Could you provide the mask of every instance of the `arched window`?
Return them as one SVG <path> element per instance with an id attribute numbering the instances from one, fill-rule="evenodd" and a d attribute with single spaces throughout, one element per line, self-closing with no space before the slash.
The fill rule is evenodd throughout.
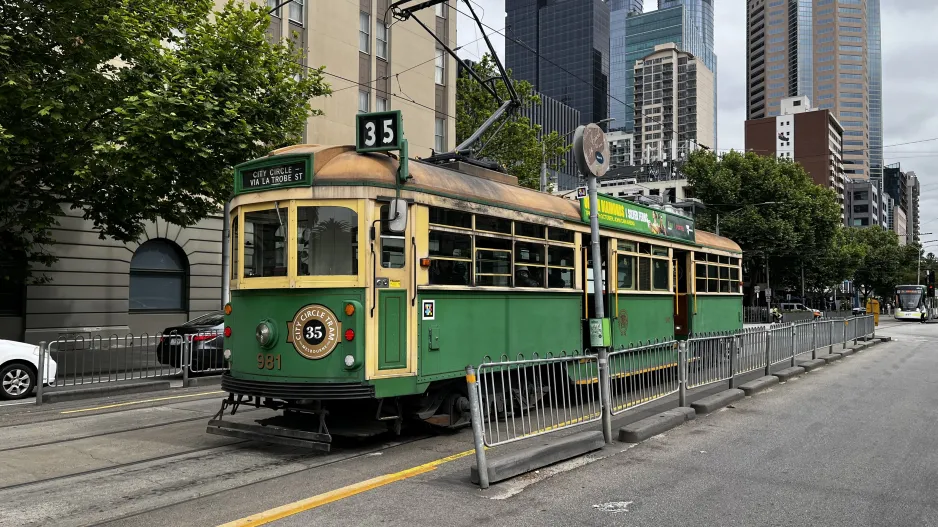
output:
<path id="1" fill-rule="evenodd" d="M 131 260 L 129 306 L 131 311 L 186 311 L 187 270 L 188 264 L 186 256 L 176 244 L 164 239 L 152 239 L 139 246 Z"/>

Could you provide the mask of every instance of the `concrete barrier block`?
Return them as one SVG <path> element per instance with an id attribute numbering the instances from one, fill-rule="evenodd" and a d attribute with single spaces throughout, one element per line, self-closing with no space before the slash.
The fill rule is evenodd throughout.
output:
<path id="1" fill-rule="evenodd" d="M 738 387 L 744 392 L 745 396 L 751 396 L 770 387 L 779 383 L 778 377 L 774 376 L 765 376 L 746 383 Z"/>
<path id="2" fill-rule="evenodd" d="M 892 337 L 878 337 L 873 341 L 878 340 L 881 342 L 890 342 L 892 339 Z"/>
<path id="3" fill-rule="evenodd" d="M 553 437 L 518 451 L 499 457 L 492 457 L 487 460 L 489 483 L 495 483 L 569 459 L 600 449 L 606 444 L 601 431 L 590 431 L 578 433 L 563 437 Z M 473 465 L 470 470 L 470 478 L 472 483 L 478 484 L 479 480 L 478 466 Z M 537 438 L 530 441 L 538 442 Z"/>
<path id="4" fill-rule="evenodd" d="M 780 382 L 784 382 L 802 374 L 806 371 L 804 368 L 798 367 L 797 366 L 784 369 L 774 373 L 772 375 L 778 378 Z"/>
<path id="5" fill-rule="evenodd" d="M 691 404 L 691 408 L 695 410 L 697 414 L 702 415 L 711 413 L 745 397 L 745 393 L 740 389 L 730 389 L 701 399 Z"/>
<path id="6" fill-rule="evenodd" d="M 188 378 L 187 387 L 212 386 L 216 385 L 220 385 L 221 381 L 221 374 L 201 377 Z"/>
<path id="7" fill-rule="evenodd" d="M 841 350 L 837 353 L 839 354 L 843 357 L 845 357 L 853 354 L 860 350 L 864 349 L 869 346 L 861 346 L 863 347 L 853 348 L 849 347 Z"/>
<path id="8" fill-rule="evenodd" d="M 696 412 L 691 408 L 680 407 L 638 421 L 619 428 L 619 441 L 629 443 L 637 443 L 676 427 L 696 417 Z"/>
<path id="9" fill-rule="evenodd" d="M 843 358 L 843 355 L 839 353 L 835 353 L 824 355 L 818 356 L 818 360 L 824 360 L 828 364 Z"/>
<path id="10" fill-rule="evenodd" d="M 812 359 L 813 360 L 802 361 L 798 363 L 798 366 L 804 368 L 808 372 L 814 370 L 827 364 L 827 362 L 820 358 Z"/>
<path id="11" fill-rule="evenodd" d="M 50 403 L 85 399 L 127 394 L 143 393 L 155 391 L 169 390 L 171 386 L 170 381 L 143 381 L 141 382 L 130 382 L 122 384 L 118 382 L 101 383 L 96 385 L 71 388 L 52 388 L 44 391 L 42 399 L 43 403 Z"/>

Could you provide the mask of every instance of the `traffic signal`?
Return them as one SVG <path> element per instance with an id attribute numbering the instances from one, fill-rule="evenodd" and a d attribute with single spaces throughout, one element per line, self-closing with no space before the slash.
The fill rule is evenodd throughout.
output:
<path id="1" fill-rule="evenodd" d="M 935 285 L 933 284 L 928 284 L 927 287 L 927 297 L 930 298 L 935 298 Z"/>
<path id="2" fill-rule="evenodd" d="M 930 284 L 934 285 L 936 279 L 935 275 L 935 271 L 931 270 L 927 270 L 926 272 L 927 276 L 927 283 Z"/>

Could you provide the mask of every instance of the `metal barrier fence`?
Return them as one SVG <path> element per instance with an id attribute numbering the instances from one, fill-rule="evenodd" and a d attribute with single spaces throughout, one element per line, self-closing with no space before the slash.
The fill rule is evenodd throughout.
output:
<path id="1" fill-rule="evenodd" d="M 186 335 L 172 334 L 109 336 L 98 335 L 88 338 L 80 336 L 63 336 L 53 342 L 40 342 L 39 369 L 55 370 L 54 378 L 47 379 L 47 386 L 37 383 L 36 405 L 42 405 L 42 395 L 45 388 L 56 388 L 181 376 L 185 385 L 191 374 L 220 373 L 227 369 L 227 361 L 224 357 L 224 335 L 219 331 L 204 331 Z"/>
<path id="2" fill-rule="evenodd" d="M 678 343 L 675 339 L 667 341 L 651 343 L 610 352 L 608 356 L 610 371 L 611 413 L 616 416 L 628 410 L 673 394 L 680 389 Z"/>
<path id="3" fill-rule="evenodd" d="M 758 306 L 747 306 L 743 308 L 744 310 L 744 323 L 750 324 L 763 323 L 770 323 L 770 313 L 768 307 Z"/>
<path id="4" fill-rule="evenodd" d="M 600 388 L 597 355 L 573 355 L 569 356 L 510 360 L 482 363 L 478 369 L 477 392 L 479 396 L 484 445 L 490 447 L 599 420 L 601 416 Z"/>
<path id="5" fill-rule="evenodd" d="M 485 362 L 476 369 L 466 367 L 472 423 L 480 486 L 488 487 L 485 448 L 599 421 L 608 421 L 611 417 L 656 400 L 678 393 L 680 406 L 686 405 L 686 390 L 727 381 L 733 388 L 737 376 L 763 370 L 768 376 L 774 366 L 787 362 L 794 366 L 799 356 L 809 353 L 816 359 L 817 349 L 830 348 L 876 334 L 872 314 L 840 320 L 817 320 L 795 323 L 785 323 L 724 333 L 693 335 L 685 341 L 670 340 L 650 343 L 613 351 L 608 354 L 609 380 L 608 387 L 599 382 L 597 354 L 510 360 L 505 357 L 499 362 Z M 603 399 L 608 399 L 608 407 L 603 407 Z"/>

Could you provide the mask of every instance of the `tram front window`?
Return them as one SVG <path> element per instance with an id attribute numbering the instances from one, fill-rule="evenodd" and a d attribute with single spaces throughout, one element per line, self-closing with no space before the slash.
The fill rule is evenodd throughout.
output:
<path id="1" fill-rule="evenodd" d="M 898 293 L 898 303 L 901 310 L 906 311 L 916 310 L 921 305 L 922 293 L 918 291 L 905 291 Z"/>
<path id="2" fill-rule="evenodd" d="M 297 276 L 358 275 L 358 218 L 356 212 L 345 207 L 323 206 L 297 207 Z"/>
<path id="3" fill-rule="evenodd" d="M 287 247 L 289 219 L 289 210 L 285 206 L 278 209 L 244 212 L 244 278 L 287 276 Z"/>

